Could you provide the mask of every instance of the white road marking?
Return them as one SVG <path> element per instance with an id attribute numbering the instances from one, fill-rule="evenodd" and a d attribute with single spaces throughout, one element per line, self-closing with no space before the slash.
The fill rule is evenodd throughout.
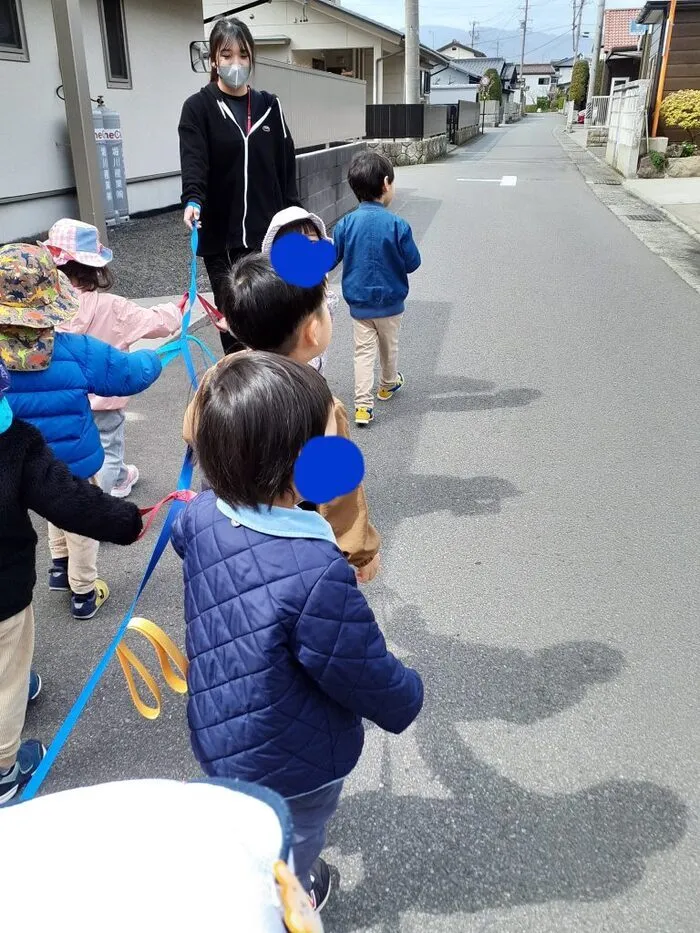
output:
<path id="1" fill-rule="evenodd" d="M 500 185 L 498 186 L 515 186 L 517 183 L 517 176 L 511 175 L 506 175 L 499 178 L 470 178 L 458 177 L 457 182 L 472 182 L 495 183 Z"/>

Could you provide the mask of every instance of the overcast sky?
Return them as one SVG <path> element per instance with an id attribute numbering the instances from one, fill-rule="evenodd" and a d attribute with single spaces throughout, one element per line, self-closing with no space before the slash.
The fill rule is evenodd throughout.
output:
<path id="1" fill-rule="evenodd" d="M 523 3 L 516 0 L 420 0 L 421 23 L 445 26 L 471 30 L 471 21 L 476 20 L 481 26 L 506 29 L 517 29 L 522 18 Z M 554 34 L 570 32 L 572 15 L 571 0 L 532 0 L 529 5 L 529 28 L 538 31 L 548 31 Z M 404 17 L 404 0 L 342 0 L 342 5 L 399 29 L 403 29 Z M 596 12 L 596 0 L 586 0 L 583 17 L 583 28 L 592 30 L 595 24 Z M 629 7 L 635 5 L 627 0 L 607 0 L 606 8 Z"/>

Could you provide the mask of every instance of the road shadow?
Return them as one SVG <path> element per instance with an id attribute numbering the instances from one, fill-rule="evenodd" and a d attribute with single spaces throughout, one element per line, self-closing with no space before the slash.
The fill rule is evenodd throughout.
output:
<path id="1" fill-rule="evenodd" d="M 399 523 L 411 518 L 446 512 L 458 517 L 500 514 L 503 499 L 516 497 L 522 494 L 514 484 L 497 476 L 476 476 L 467 478 L 430 474 L 404 474 L 400 484 L 378 486 L 373 492 L 373 506 L 384 516 L 381 528 L 383 535 L 390 536 Z"/>
<path id="2" fill-rule="evenodd" d="M 406 911 L 445 915 L 558 900 L 593 901 L 617 896 L 642 878 L 648 857 L 677 843 L 685 833 L 687 808 L 673 792 L 652 782 L 605 781 L 574 793 L 546 794 L 528 790 L 477 758 L 460 735 L 458 724 L 492 719 L 521 724 L 533 723 L 569 709 L 582 700 L 589 689 L 616 678 L 625 662 L 618 650 L 598 642 L 569 642 L 528 654 L 520 650 L 481 645 L 431 633 L 415 608 L 396 609 L 387 628 L 390 639 L 406 646 L 409 662 L 422 672 L 426 688 L 425 709 L 415 724 L 415 738 L 423 763 L 450 796 L 446 799 L 395 794 L 386 739 L 381 788 L 344 797 L 329 830 L 328 844 L 349 856 L 361 854 L 365 875 L 355 889 L 343 891 L 328 907 L 328 927 L 338 933 L 370 927 L 393 933 L 401 927 L 401 914 Z"/>

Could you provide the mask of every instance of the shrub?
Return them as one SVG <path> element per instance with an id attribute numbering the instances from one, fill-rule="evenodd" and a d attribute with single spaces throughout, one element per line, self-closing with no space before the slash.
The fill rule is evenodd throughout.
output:
<path id="1" fill-rule="evenodd" d="M 550 101 L 548 97 L 538 97 L 536 100 L 536 106 L 540 109 L 544 111 L 549 111 Z"/>
<path id="2" fill-rule="evenodd" d="M 549 103 L 549 107 L 550 111 L 560 111 L 564 109 L 565 98 L 563 94 L 560 94 L 555 98 L 550 99 Z"/>
<path id="3" fill-rule="evenodd" d="M 648 153 L 650 161 L 658 172 L 664 172 L 666 167 L 666 157 L 663 153 L 653 150 Z"/>
<path id="4" fill-rule="evenodd" d="M 575 62 L 572 72 L 572 78 L 568 98 L 570 101 L 574 101 L 579 109 L 586 99 L 588 89 L 589 73 L 589 63 L 584 59 Z"/>
<path id="5" fill-rule="evenodd" d="M 685 141 L 681 146 L 680 157 L 690 157 L 696 155 L 697 151 L 697 147 L 693 142 Z"/>
<path id="6" fill-rule="evenodd" d="M 481 90 L 481 96 L 483 100 L 494 100 L 500 103 L 502 100 L 502 82 L 499 74 L 494 68 L 490 68 L 485 71 L 484 76 L 489 78 L 489 84 Z"/>
<path id="7" fill-rule="evenodd" d="M 682 90 L 671 93 L 663 101 L 660 109 L 660 113 L 666 125 L 684 130 L 688 134 L 691 145 L 695 143 L 695 137 L 700 134 L 700 90 Z"/>

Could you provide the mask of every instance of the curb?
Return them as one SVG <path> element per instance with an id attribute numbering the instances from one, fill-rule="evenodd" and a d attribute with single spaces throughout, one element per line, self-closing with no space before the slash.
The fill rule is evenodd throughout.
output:
<path id="1" fill-rule="evenodd" d="M 623 187 L 628 194 L 634 197 L 641 202 L 647 204 L 660 212 L 665 218 L 673 223 L 696 241 L 700 242 L 700 233 L 678 218 L 671 212 L 650 198 L 644 196 L 640 193 L 632 190 L 623 184 Z"/>

